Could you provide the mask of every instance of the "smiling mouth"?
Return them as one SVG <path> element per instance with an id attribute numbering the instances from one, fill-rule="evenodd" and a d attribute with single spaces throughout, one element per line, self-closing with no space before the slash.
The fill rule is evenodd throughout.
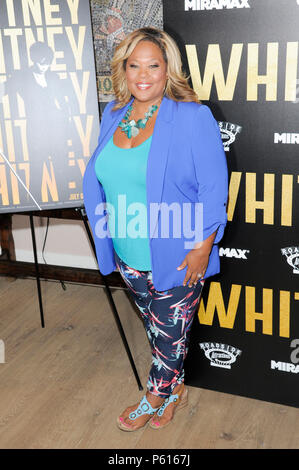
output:
<path id="1" fill-rule="evenodd" d="M 136 84 L 137 88 L 141 90 L 146 90 L 152 86 L 151 84 Z"/>

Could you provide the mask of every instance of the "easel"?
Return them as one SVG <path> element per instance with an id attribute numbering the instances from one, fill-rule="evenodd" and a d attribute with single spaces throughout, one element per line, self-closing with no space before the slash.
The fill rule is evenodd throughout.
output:
<path id="1" fill-rule="evenodd" d="M 123 329 L 110 289 L 105 276 L 103 276 L 104 288 L 106 294 L 110 305 L 123 343 L 136 379 L 139 390 L 143 390 L 132 355 Z M 41 288 L 37 254 L 36 242 L 34 226 L 33 213 L 29 211 L 22 215 L 28 215 L 30 219 L 30 224 L 32 240 L 34 259 L 36 277 L 39 303 L 41 324 L 43 329 L 45 326 L 43 309 Z M 95 247 L 92 235 L 88 223 L 84 206 L 82 206 L 75 209 L 80 215 L 83 222 L 95 256 L 96 257 Z M 42 213 L 42 210 L 30 192 L 16 173 L 8 160 L 0 150 L 0 154 L 5 160 L 26 191 Z"/>

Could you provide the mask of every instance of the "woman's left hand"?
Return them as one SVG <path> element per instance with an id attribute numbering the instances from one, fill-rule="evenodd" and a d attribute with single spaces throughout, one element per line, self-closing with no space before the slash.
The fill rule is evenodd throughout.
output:
<path id="1" fill-rule="evenodd" d="M 209 252 L 200 249 L 192 249 L 186 256 L 182 264 L 176 269 L 180 270 L 188 266 L 183 284 L 184 286 L 189 283 L 189 288 L 196 284 L 204 275 L 208 265 L 209 257 Z"/>
<path id="2" fill-rule="evenodd" d="M 216 235 L 216 231 L 207 238 L 207 239 L 202 242 L 198 243 L 193 249 L 189 251 L 181 265 L 176 268 L 180 270 L 187 266 L 187 270 L 183 284 L 185 286 L 189 281 L 189 287 L 192 287 L 192 285 L 196 285 L 197 282 L 204 277 L 209 261 L 209 257 L 213 244 Z"/>

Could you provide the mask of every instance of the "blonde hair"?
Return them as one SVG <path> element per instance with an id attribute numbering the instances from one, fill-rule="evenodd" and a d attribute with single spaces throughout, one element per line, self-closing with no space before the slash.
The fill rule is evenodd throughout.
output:
<path id="1" fill-rule="evenodd" d="M 112 83 L 116 100 L 116 104 L 112 110 L 118 109 L 126 105 L 131 100 L 131 93 L 127 87 L 126 76 L 126 61 L 140 41 L 150 41 L 157 45 L 160 49 L 167 67 L 167 72 L 168 78 L 164 93 L 167 97 L 176 101 L 196 102 L 201 103 L 193 89 L 188 85 L 188 78 L 182 70 L 182 64 L 180 52 L 174 40 L 165 32 L 153 27 L 143 27 L 132 32 L 116 47 L 111 64 L 112 74 Z"/>

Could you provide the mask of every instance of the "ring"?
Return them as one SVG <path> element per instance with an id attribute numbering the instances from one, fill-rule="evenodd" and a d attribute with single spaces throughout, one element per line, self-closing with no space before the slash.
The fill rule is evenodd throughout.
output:
<path id="1" fill-rule="evenodd" d="M 202 276 L 202 274 L 200 273 L 196 275 L 198 276 L 196 277 L 201 278 Z"/>

